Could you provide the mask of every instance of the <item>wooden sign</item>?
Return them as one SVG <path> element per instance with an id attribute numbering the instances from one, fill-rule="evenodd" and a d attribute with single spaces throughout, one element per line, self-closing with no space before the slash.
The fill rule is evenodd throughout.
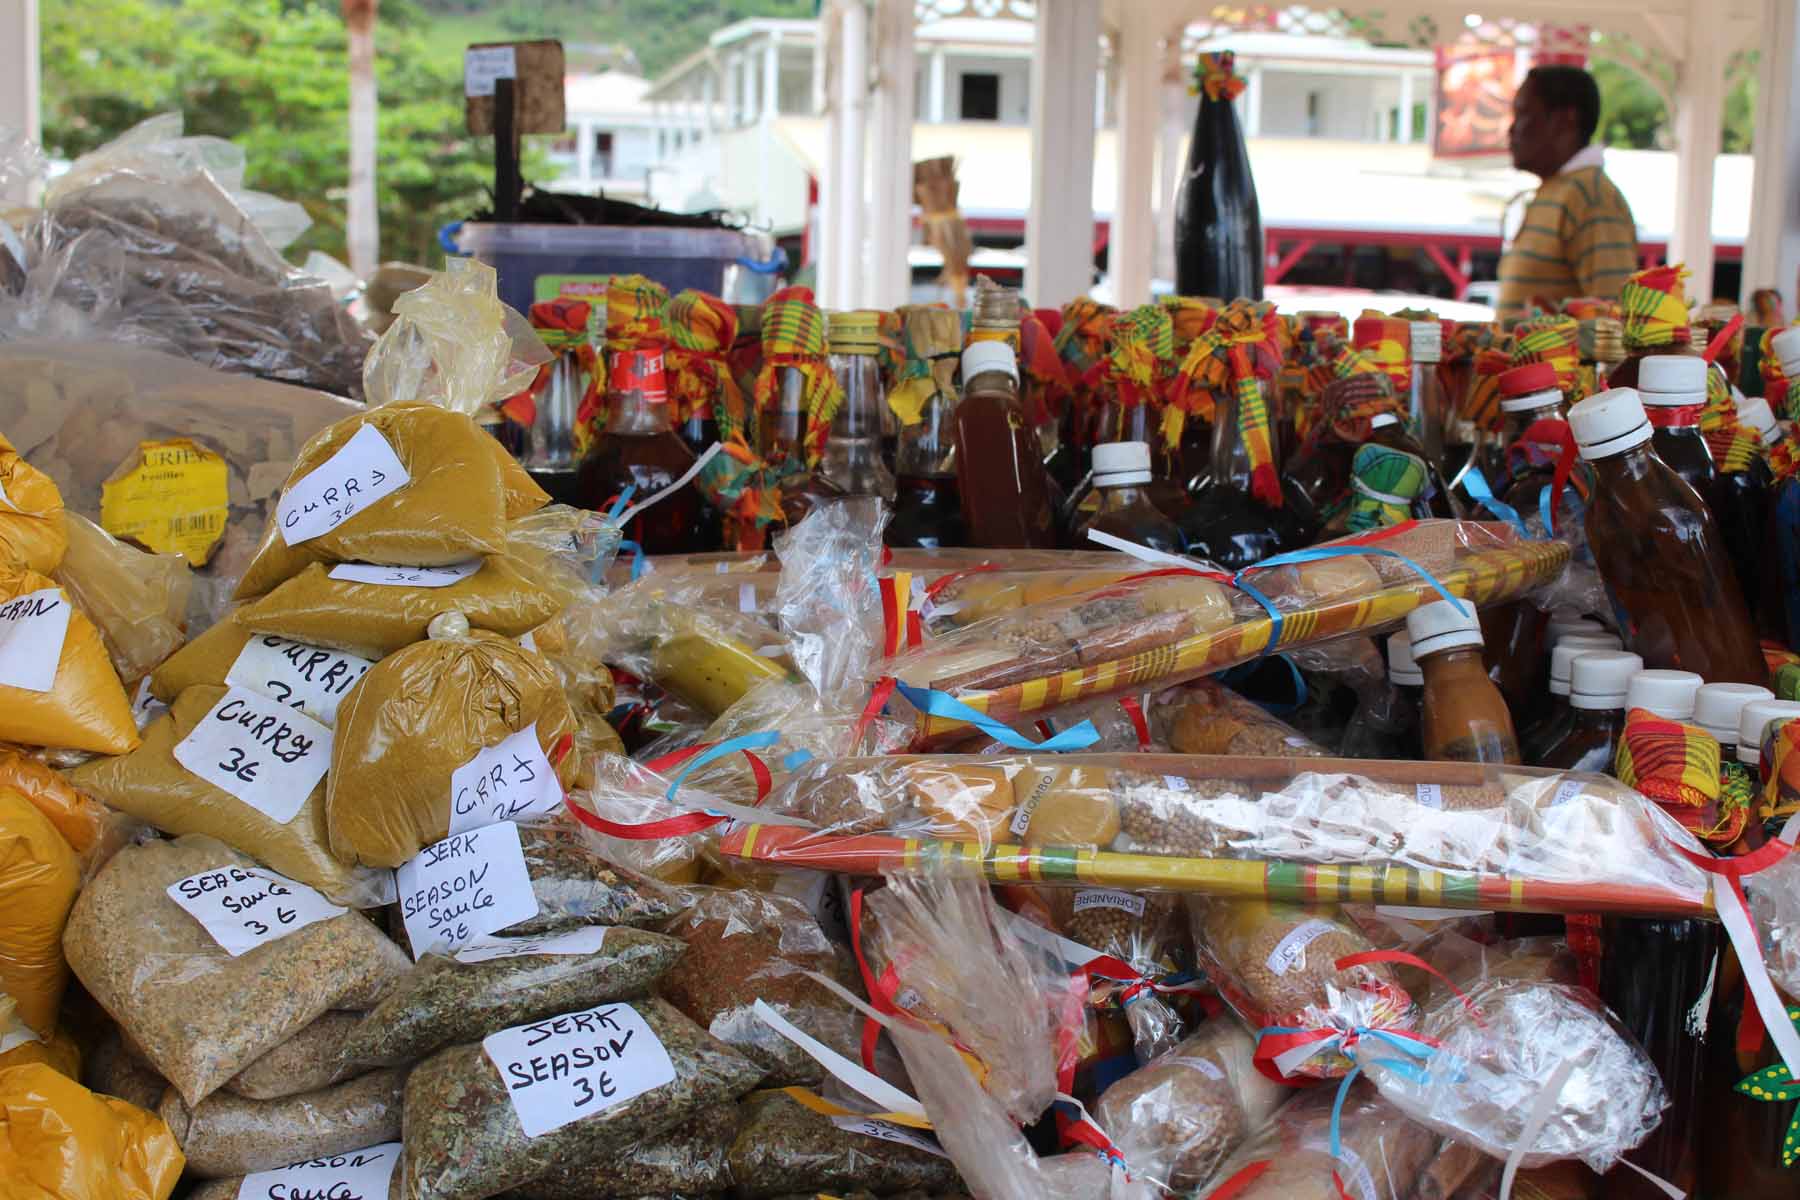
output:
<path id="1" fill-rule="evenodd" d="M 563 133 L 566 123 L 564 92 L 565 58 L 561 41 L 548 39 L 522 42 L 475 44 L 466 49 L 464 82 L 467 132 L 480 136 L 494 133 L 494 93 L 497 80 L 513 79 L 516 133 Z"/>

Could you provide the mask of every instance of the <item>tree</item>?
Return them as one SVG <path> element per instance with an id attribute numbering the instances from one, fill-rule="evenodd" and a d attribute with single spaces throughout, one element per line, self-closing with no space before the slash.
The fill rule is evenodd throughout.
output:
<path id="1" fill-rule="evenodd" d="M 1604 144 L 1623 149 L 1668 149 L 1673 147 L 1672 117 L 1658 92 L 1638 72 L 1610 60 L 1596 59 L 1588 65 L 1601 91 L 1601 122 L 1596 138 Z M 1750 153 L 1752 148 L 1756 86 L 1757 53 L 1753 50 L 1730 64 L 1723 118 L 1721 150 L 1725 153 Z"/>
<path id="2" fill-rule="evenodd" d="M 304 204 L 315 224 L 289 252 L 298 256 L 313 248 L 344 258 L 349 141 L 348 41 L 340 0 L 187 0 L 177 6 L 150 0 L 44 0 L 41 11 L 45 148 L 54 157 L 72 158 L 104 144 L 138 121 L 159 112 L 180 110 L 190 134 L 208 134 L 232 140 L 246 152 L 247 185 Z M 491 139 L 464 134 L 460 57 L 434 60 L 421 47 L 426 17 L 412 0 L 385 0 L 377 70 L 379 93 L 379 214 L 382 257 L 437 262 L 436 229 L 480 206 L 491 177 Z"/>

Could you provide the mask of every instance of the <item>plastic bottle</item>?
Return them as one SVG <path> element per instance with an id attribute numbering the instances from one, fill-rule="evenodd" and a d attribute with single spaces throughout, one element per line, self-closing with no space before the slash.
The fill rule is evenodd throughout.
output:
<path id="1" fill-rule="evenodd" d="M 1529 760 L 1535 765 L 1547 768 L 1605 772 L 1610 771 L 1625 718 L 1629 680 L 1643 669 L 1640 656 L 1617 650 L 1583 649 L 1571 659 L 1568 701 L 1571 719 L 1565 732 Z"/>
<path id="2" fill-rule="evenodd" d="M 872 311 L 832 312 L 829 317 L 830 366 L 844 394 L 841 405 L 832 421 L 830 435 L 820 462 L 820 477 L 846 496 L 876 495 L 892 503 L 895 495 L 895 480 L 884 459 L 882 440 L 884 434 L 883 413 L 887 405 L 877 353 L 879 345 L 879 317 Z"/>
<path id="3" fill-rule="evenodd" d="M 1651 355 L 1640 361 L 1637 390 L 1654 431 L 1652 443 L 1658 456 L 1711 505 L 1716 483 L 1716 471 L 1711 452 L 1698 426 L 1700 412 L 1706 401 L 1707 361 L 1694 355 Z"/>
<path id="4" fill-rule="evenodd" d="M 605 508 L 629 486 L 633 488 L 631 503 L 643 502 L 672 484 L 693 466 L 696 457 L 671 427 L 662 351 L 656 348 L 618 351 L 613 358 L 607 393 L 608 417 L 603 432 L 583 458 L 579 471 L 579 491 L 587 508 Z M 632 520 L 623 533 L 647 554 L 691 553 L 718 549 L 721 527 L 718 515 L 691 480 Z"/>
<path id="5" fill-rule="evenodd" d="M 1570 412 L 1570 425 L 1583 457 L 1593 465 L 1595 484 L 1585 516 L 1585 531 L 1596 565 L 1626 628 L 1629 644 L 1653 667 L 1691 669 L 1720 682 L 1764 683 L 1768 673 L 1750 617 L 1711 515 L 1697 493 L 1664 463 L 1650 445 L 1652 430 L 1636 391 L 1621 387 L 1580 402 Z"/>
<path id="6" fill-rule="evenodd" d="M 1781 437 L 1781 432 L 1765 399 L 1735 396 L 1739 422 L 1758 437 L 1757 450 L 1746 467 L 1729 471 L 1720 464 L 1711 504 L 1744 595 L 1764 633 L 1772 632 L 1765 601 L 1777 575 L 1772 562 L 1774 552 L 1768 531 L 1774 482 L 1764 451 Z"/>
<path id="7" fill-rule="evenodd" d="M 1438 366 L 1442 356 L 1442 323 L 1433 319 L 1424 321 L 1410 321 L 1411 377 L 1409 400 L 1409 423 L 1413 429 L 1429 463 L 1441 468 L 1445 462 L 1446 434 L 1450 415 L 1445 395 L 1439 379 Z"/>
<path id="8" fill-rule="evenodd" d="M 1480 624 L 1470 602 L 1435 601 L 1412 611 L 1406 619 L 1412 651 L 1425 680 L 1422 713 L 1422 744 L 1426 759 L 1518 764 L 1521 758 L 1511 719 L 1503 698 L 1488 676 L 1482 661 Z"/>
<path id="9" fill-rule="evenodd" d="M 1547 688 L 1549 707 L 1542 718 L 1522 733 L 1520 740 L 1526 762 L 1537 765 L 1548 748 L 1566 736 L 1575 721 L 1571 699 L 1573 662 L 1586 653 L 1622 650 L 1620 639 L 1611 635 L 1566 635 L 1553 647 L 1550 655 Z"/>
<path id="10" fill-rule="evenodd" d="M 1094 485 L 1099 497 L 1099 508 L 1077 529 L 1077 546 L 1087 545 L 1086 532 L 1091 528 L 1167 553 L 1181 553 L 1184 544 L 1179 529 L 1151 502 L 1147 489 L 1152 477 L 1150 447 L 1141 441 L 1097 444 L 1093 452 Z"/>
<path id="11" fill-rule="evenodd" d="M 1260 299 L 1263 291 L 1265 249 L 1257 195 L 1249 157 L 1227 87 L 1203 88 L 1188 155 L 1176 198 L 1175 231 L 1176 287 L 1180 295 Z M 1202 68 L 1230 77 L 1234 56 L 1228 53 L 1202 56 Z"/>
<path id="12" fill-rule="evenodd" d="M 1739 710 L 1737 727 L 1730 739 L 1737 760 L 1753 767 L 1760 766 L 1763 743 L 1770 724 L 1800 717 L 1800 703 L 1769 698 L 1755 698 L 1744 704 Z"/>
<path id="13" fill-rule="evenodd" d="M 1407 635 L 1402 630 L 1388 638 L 1388 662 L 1385 677 L 1359 697 L 1359 704 L 1346 727 L 1340 753 L 1346 758 L 1379 758 L 1417 760 L 1422 757 L 1419 706 L 1423 677 L 1412 657 Z"/>
<path id="14" fill-rule="evenodd" d="M 1558 610 L 1551 613 L 1546 625 L 1546 639 L 1553 646 L 1569 635 L 1604 636 L 1612 634 L 1605 625 L 1594 618 L 1571 613 L 1566 610 Z"/>
<path id="15" fill-rule="evenodd" d="M 1754 685 L 1730 683 L 1708 683 L 1699 688 L 1695 697 L 1692 723 L 1705 730 L 1721 743 L 1722 751 L 1727 747 L 1735 748 L 1743 707 L 1754 701 L 1775 699 L 1771 689 Z"/>
<path id="16" fill-rule="evenodd" d="M 956 412 L 959 493 L 970 545 L 985 547 L 1053 547 L 1055 542 L 1052 507 L 1048 479 L 1020 399 L 1017 362 L 1012 348 L 1003 341 L 978 341 L 965 348 L 962 361 L 963 395 Z"/>
<path id="17" fill-rule="evenodd" d="M 1628 684 L 1627 709 L 1641 709 L 1667 720 L 1689 723 L 1693 719 L 1696 695 L 1705 682 L 1698 674 L 1687 671 L 1651 668 L 1640 671 Z"/>

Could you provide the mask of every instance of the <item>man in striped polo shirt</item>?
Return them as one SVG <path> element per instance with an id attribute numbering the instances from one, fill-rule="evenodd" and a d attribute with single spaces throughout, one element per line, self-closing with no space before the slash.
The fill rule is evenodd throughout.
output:
<path id="1" fill-rule="evenodd" d="M 1540 66 L 1531 70 L 1515 94 L 1509 144 L 1514 167 L 1538 176 L 1543 181 L 1526 209 L 1521 227 L 1501 256 L 1499 316 L 1503 322 L 1522 317 L 1529 302 L 1538 298 L 1551 303 L 1575 296 L 1616 297 L 1624 280 L 1639 267 L 1635 224 L 1625 199 L 1602 169 L 1602 147 L 1591 144 L 1599 120 L 1600 98 L 1594 78 L 1580 67 Z"/>

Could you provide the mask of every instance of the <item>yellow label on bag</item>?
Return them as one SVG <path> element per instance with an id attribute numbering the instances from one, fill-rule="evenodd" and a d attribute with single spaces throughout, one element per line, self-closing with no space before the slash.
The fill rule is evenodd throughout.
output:
<path id="1" fill-rule="evenodd" d="M 228 513 L 228 467 L 219 455 L 185 438 L 140 442 L 136 454 L 102 485 L 101 524 L 108 533 L 140 544 L 156 552 L 182 554 L 194 568 L 205 565 L 223 535 Z"/>

